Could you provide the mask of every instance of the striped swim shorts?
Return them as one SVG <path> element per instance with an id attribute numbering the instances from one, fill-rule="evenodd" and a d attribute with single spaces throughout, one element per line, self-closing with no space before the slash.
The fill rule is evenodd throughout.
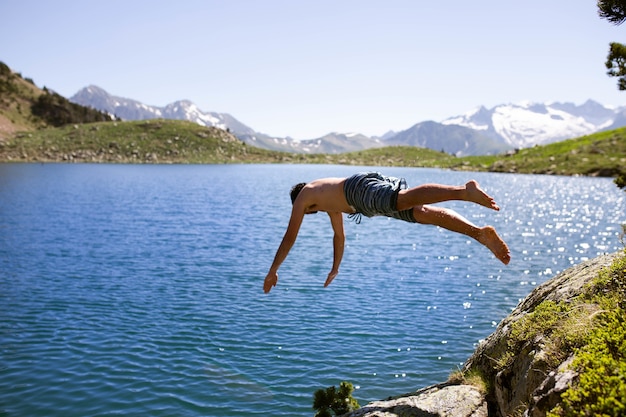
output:
<path id="1" fill-rule="evenodd" d="M 356 212 L 348 216 L 359 224 L 361 219 L 361 214 L 367 217 L 380 216 L 385 216 L 415 223 L 416 221 L 413 216 L 412 209 L 397 211 L 397 201 L 399 190 L 408 188 L 404 178 L 387 177 L 377 172 L 370 172 L 356 174 L 346 179 L 344 186 L 344 193 L 348 203 L 354 208 Z"/>

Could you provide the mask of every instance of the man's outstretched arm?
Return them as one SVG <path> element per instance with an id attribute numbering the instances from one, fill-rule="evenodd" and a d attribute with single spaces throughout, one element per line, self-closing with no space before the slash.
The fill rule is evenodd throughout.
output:
<path id="1" fill-rule="evenodd" d="M 333 240 L 333 265 L 331 270 L 324 285 L 324 288 L 328 286 L 338 274 L 344 251 L 345 235 L 343 225 L 343 217 L 341 212 L 330 212 L 328 213 L 334 233 Z"/>
<path id="2" fill-rule="evenodd" d="M 278 278 L 277 272 L 280 266 L 285 259 L 296 240 L 304 215 L 304 206 L 296 201 L 293 207 L 289 223 L 280 245 L 276 253 L 272 264 L 267 275 L 266 275 L 264 283 L 264 292 L 267 293 L 276 285 Z"/>

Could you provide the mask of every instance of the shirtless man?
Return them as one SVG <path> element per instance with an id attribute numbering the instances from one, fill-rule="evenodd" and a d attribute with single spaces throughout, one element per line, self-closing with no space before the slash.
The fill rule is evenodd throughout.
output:
<path id="1" fill-rule="evenodd" d="M 327 213 L 334 233 L 333 242 L 334 255 L 332 268 L 325 282 L 324 287 L 328 286 L 337 275 L 344 251 L 345 238 L 342 213 L 347 213 L 349 218 L 356 218 L 357 224 L 363 215 L 370 217 L 378 215 L 392 217 L 409 222 L 437 225 L 449 230 L 469 236 L 487 247 L 504 265 L 510 262 L 510 250 L 492 226 L 478 227 L 454 211 L 449 209 L 432 206 L 430 204 L 453 200 L 458 200 L 472 202 L 497 211 L 499 208 L 495 201 L 480 188 L 477 182 L 472 180 L 461 186 L 452 186 L 437 184 L 426 184 L 407 189 L 404 179 L 383 176 L 379 172 L 357 174 L 347 178 L 326 178 L 313 181 L 307 184 L 301 183 L 292 188 L 291 197 L 293 205 L 289 224 L 264 282 L 264 292 L 267 293 L 277 284 L 278 276 L 277 272 L 296 240 L 304 215 L 322 211 Z"/>

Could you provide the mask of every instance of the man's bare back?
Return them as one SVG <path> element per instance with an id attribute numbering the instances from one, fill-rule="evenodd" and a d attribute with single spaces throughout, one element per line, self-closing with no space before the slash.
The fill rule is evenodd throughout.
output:
<path id="1" fill-rule="evenodd" d="M 302 199 L 302 203 L 305 204 L 305 212 L 315 212 L 319 211 L 330 212 L 355 213 L 354 208 L 349 205 L 345 197 L 344 188 L 345 178 L 323 178 L 307 183 L 298 196 L 298 199 Z"/>
<path id="2" fill-rule="evenodd" d="M 510 252 L 508 247 L 492 226 L 477 227 L 453 210 L 432 206 L 431 204 L 453 200 L 472 202 L 497 211 L 500 210 L 494 199 L 481 189 L 477 182 L 472 180 L 461 186 L 451 186 L 439 184 L 425 184 L 407 189 L 396 191 L 395 210 L 407 212 L 409 217 L 394 217 L 421 224 L 432 224 L 473 238 L 488 248 L 504 265 L 510 262 Z M 345 190 L 346 178 L 322 178 L 306 184 L 302 183 L 292 188 L 292 212 L 287 229 L 265 280 L 264 290 L 267 294 L 278 281 L 277 271 L 295 242 L 304 215 L 321 211 L 328 214 L 334 234 L 333 241 L 333 265 L 324 285 L 329 285 L 339 272 L 339 268 L 343 255 L 345 238 L 342 213 L 352 214 L 358 212 L 348 201 Z M 388 215 L 386 212 L 379 215 Z"/>

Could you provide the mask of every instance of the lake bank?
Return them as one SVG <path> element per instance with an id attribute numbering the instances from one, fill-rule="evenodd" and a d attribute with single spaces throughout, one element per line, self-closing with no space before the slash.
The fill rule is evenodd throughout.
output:
<path id="1" fill-rule="evenodd" d="M 520 150 L 502 155 L 464 157 L 460 158 L 434 150 L 405 146 L 394 146 L 340 154 L 300 154 L 272 151 L 247 145 L 228 132 L 215 128 L 208 128 L 187 122 L 167 120 L 153 120 L 137 122 L 114 122 L 73 125 L 18 134 L 7 140 L 0 142 L 0 162 L 24 162 L 182 164 L 282 163 L 293 164 L 335 164 L 361 166 L 438 168 L 469 171 L 614 177 L 626 173 L 626 128 L 619 129 L 546 145 Z"/>

